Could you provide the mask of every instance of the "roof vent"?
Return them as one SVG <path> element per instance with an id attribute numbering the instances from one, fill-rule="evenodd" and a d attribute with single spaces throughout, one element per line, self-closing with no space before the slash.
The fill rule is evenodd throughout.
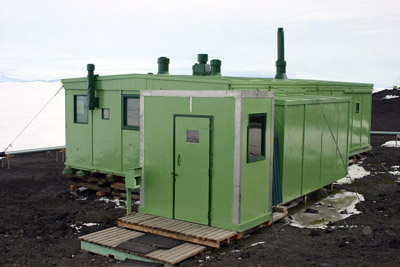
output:
<path id="1" fill-rule="evenodd" d="M 283 28 L 278 28 L 277 36 L 278 38 L 277 43 L 278 55 L 278 59 L 276 62 L 276 74 L 275 79 L 288 79 L 286 73 L 286 62 L 284 58 L 284 33 Z"/>
<path id="2" fill-rule="evenodd" d="M 215 75 L 220 76 L 221 74 L 221 60 L 217 59 L 214 59 L 210 61 L 211 65 L 211 75 Z"/>
<path id="3" fill-rule="evenodd" d="M 170 59 L 166 57 L 159 57 L 157 61 L 158 65 L 158 73 L 156 74 L 169 74 L 169 67 Z"/>
<path id="4" fill-rule="evenodd" d="M 203 76 L 210 75 L 211 73 L 211 67 L 208 63 L 207 65 L 208 58 L 208 54 L 198 54 L 197 57 L 198 63 L 195 63 L 192 68 L 194 77 L 195 76 Z"/>

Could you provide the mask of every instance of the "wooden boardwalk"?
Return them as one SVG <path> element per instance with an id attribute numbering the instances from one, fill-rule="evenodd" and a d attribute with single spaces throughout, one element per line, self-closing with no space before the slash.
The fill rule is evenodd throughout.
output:
<path id="1" fill-rule="evenodd" d="M 143 232 L 151 233 L 167 237 L 173 238 L 211 247 L 219 248 L 221 243 L 224 242 L 230 243 L 230 239 L 238 235 L 238 233 L 234 231 L 188 222 L 174 219 L 170 219 L 153 215 L 142 214 L 138 213 L 134 213 L 118 219 L 118 226 Z"/>
<path id="2" fill-rule="evenodd" d="M 112 255 L 115 258 L 120 260 L 131 259 L 152 262 L 159 262 L 170 265 L 174 265 L 206 250 L 205 246 L 198 245 L 185 242 L 169 249 L 159 249 L 155 248 L 152 252 L 146 253 L 133 252 L 119 247 L 118 246 L 125 242 L 134 240 L 134 239 L 146 234 L 135 231 L 117 227 L 114 227 L 80 237 L 82 251 L 83 250 L 106 256 Z"/>

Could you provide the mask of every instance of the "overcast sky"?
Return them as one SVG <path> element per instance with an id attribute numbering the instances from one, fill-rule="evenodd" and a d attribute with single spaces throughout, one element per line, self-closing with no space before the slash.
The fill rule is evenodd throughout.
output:
<path id="1" fill-rule="evenodd" d="M 21 79 L 53 79 L 86 76 L 86 63 L 95 63 L 98 75 L 157 72 L 157 57 L 166 56 L 171 59 L 170 74 L 191 74 L 191 69 L 198 53 L 209 53 L 209 59 L 217 58 L 222 60 L 222 75 L 273 77 L 275 72 L 276 50 L 276 29 L 284 26 L 286 48 L 287 74 L 289 78 L 334 80 L 374 83 L 376 87 L 391 87 L 400 76 L 400 0 L 356 0 L 260 1 L 249 0 L 245 1 L 200 1 L 180 0 L 170 1 L 133 0 L 93 1 L 79 0 L 54 1 L 28 0 L 0 0 L 0 74 Z"/>

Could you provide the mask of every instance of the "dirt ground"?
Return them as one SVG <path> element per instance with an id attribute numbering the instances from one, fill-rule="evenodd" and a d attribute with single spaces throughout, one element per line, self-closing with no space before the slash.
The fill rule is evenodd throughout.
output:
<path id="1" fill-rule="evenodd" d="M 335 185 L 338 189 L 342 188 L 364 194 L 365 200 L 356 206 L 362 213 L 332 224 L 326 229 L 301 229 L 282 223 L 261 229 L 228 246 L 212 250 L 181 263 L 182 266 L 359 266 L 400 266 L 400 186 L 399 177 L 388 173 L 391 166 L 400 165 L 400 148 L 384 148 L 380 145 L 389 140 L 394 140 L 389 136 L 372 136 L 371 141 L 374 150 L 361 165 L 372 174 L 349 185 Z M 120 262 L 113 259 L 81 252 L 77 237 L 116 225 L 116 219 L 124 215 L 125 209 L 115 208 L 115 204 L 102 201 L 92 192 L 86 191 L 77 196 L 69 194 L 68 179 L 60 174 L 64 163 L 55 161 L 55 152 L 48 152 L 16 156 L 11 159 L 11 169 L 0 168 L 0 266 L 67 266 L 110 265 L 121 266 Z M 400 131 L 400 120 L 395 119 L 400 110 L 400 99 L 381 100 L 385 94 L 398 94 L 398 91 L 378 93 L 374 95 L 372 124 L 373 130 Z M 94 226 L 86 226 L 82 223 L 98 223 Z"/>

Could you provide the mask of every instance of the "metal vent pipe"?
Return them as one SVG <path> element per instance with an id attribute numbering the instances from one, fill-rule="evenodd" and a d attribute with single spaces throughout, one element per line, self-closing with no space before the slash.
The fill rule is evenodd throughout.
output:
<path id="1" fill-rule="evenodd" d="M 284 33 L 283 28 L 278 28 L 277 37 L 278 37 L 277 41 L 278 59 L 276 62 L 276 74 L 275 79 L 288 79 L 286 73 L 286 62 L 284 58 Z"/>
<path id="2" fill-rule="evenodd" d="M 87 96 L 88 106 L 88 110 L 93 110 L 98 107 L 99 107 L 98 103 L 98 99 L 96 98 L 95 87 L 95 74 L 94 76 L 95 65 L 93 64 L 87 64 L 87 73 L 88 71 L 87 78 Z"/>
<path id="3" fill-rule="evenodd" d="M 214 59 L 210 61 L 211 65 L 211 75 L 216 75 L 220 76 L 221 74 L 221 60 L 217 59 Z"/>
<path id="4" fill-rule="evenodd" d="M 158 65 L 158 74 L 169 74 L 169 67 L 170 59 L 166 57 L 159 57 L 157 61 Z"/>

